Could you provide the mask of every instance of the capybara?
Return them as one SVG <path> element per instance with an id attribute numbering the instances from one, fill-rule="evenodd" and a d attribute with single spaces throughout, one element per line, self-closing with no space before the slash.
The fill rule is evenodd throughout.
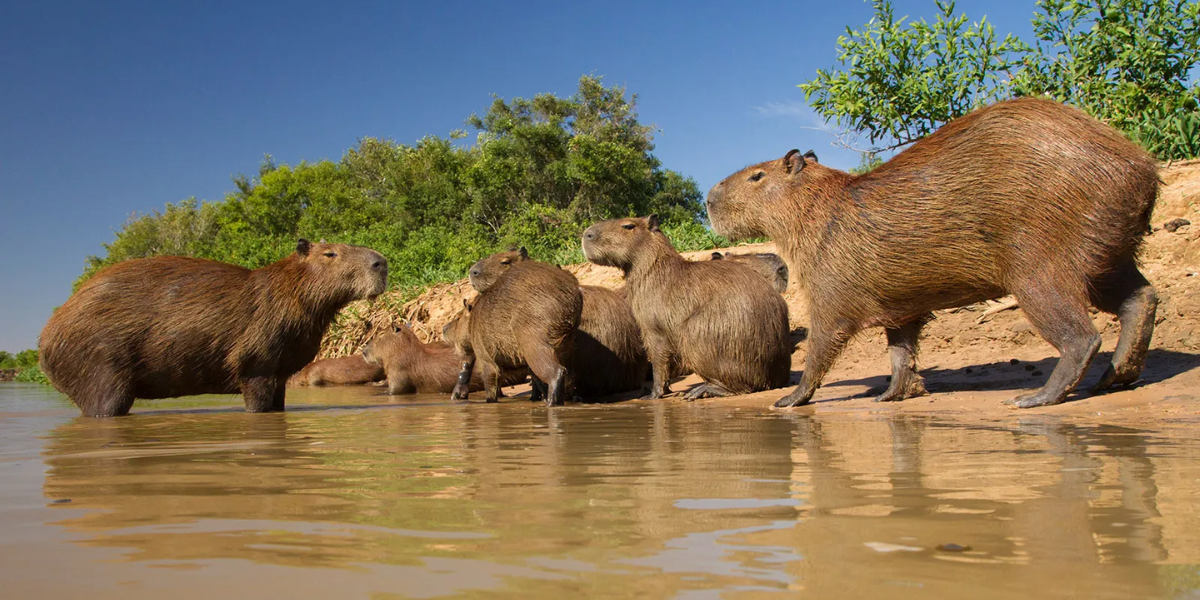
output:
<path id="1" fill-rule="evenodd" d="M 582 309 L 582 296 L 575 276 L 556 266 L 535 261 L 522 261 L 513 265 L 470 305 L 466 341 L 457 345 L 462 351 L 462 366 L 452 398 L 467 399 L 469 382 L 476 360 L 480 360 L 487 402 L 497 402 L 500 390 L 500 370 L 528 366 L 535 387 L 546 385 L 546 405 L 560 405 L 567 390 L 575 335 Z"/>
<path id="2" fill-rule="evenodd" d="M 573 364 L 575 393 L 584 398 L 591 398 L 640 389 L 646 378 L 649 366 L 638 326 L 628 302 L 621 293 L 599 286 L 579 286 L 583 299 L 583 307 L 575 341 Z M 485 292 L 515 263 L 529 259 L 526 249 L 522 248 L 494 254 L 477 262 L 470 268 L 469 275 L 472 286 L 479 292 Z"/>
<path id="3" fill-rule="evenodd" d="M 728 252 L 712 252 L 710 260 L 728 260 L 738 262 L 747 266 L 766 279 L 774 288 L 778 292 L 782 294 L 786 291 L 789 279 L 789 272 L 785 261 L 776 254 L 772 253 L 735 254 Z"/>
<path id="4" fill-rule="evenodd" d="M 363 347 L 363 356 L 368 364 L 375 365 L 385 371 L 389 394 L 438 393 L 451 393 L 454 387 L 460 370 L 460 361 L 453 346 L 445 342 L 422 343 L 407 325 L 395 326 L 392 331 L 376 338 Z M 528 373 L 527 369 L 508 369 L 501 374 L 501 385 L 506 386 L 524 382 Z M 469 389 L 474 392 L 483 389 L 482 378 L 473 373 Z"/>
<path id="5" fill-rule="evenodd" d="M 807 403 L 847 340 L 864 328 L 882 326 L 886 331 L 893 372 L 890 386 L 876 401 L 895 401 L 925 391 L 915 369 L 918 335 L 933 311 L 1013 294 L 1040 335 L 1058 349 L 1062 357 L 1044 387 L 1010 401 L 1023 408 L 1061 403 L 1082 377 L 1101 342 L 1087 311 L 1089 304 L 1120 317 L 1121 332 L 1112 363 L 1093 390 L 1133 383 L 1140 376 L 1153 328 L 1157 297 L 1138 267 L 1135 259 L 1157 197 L 1158 180 L 1154 158 L 1113 129 L 1078 110 L 1046 99 L 1023 98 L 996 103 L 950 122 L 869 173 L 855 176 L 818 164 L 815 157 L 791 150 L 781 159 L 746 167 L 711 188 L 706 207 L 715 231 L 733 238 L 772 237 L 808 296 L 810 323 L 807 362 L 799 388 L 777 403 L 781 408 Z"/>
<path id="6" fill-rule="evenodd" d="M 367 362 L 361 354 L 350 356 L 318 360 L 308 364 L 288 379 L 287 386 L 361 385 L 381 381 L 385 378 L 384 367 Z"/>
<path id="7" fill-rule="evenodd" d="M 687 261 L 677 252 L 660 228 L 656 214 L 646 218 L 623 218 L 596 223 L 583 232 L 583 254 L 593 263 L 621 268 L 625 277 L 627 295 L 643 337 L 653 370 L 653 386 L 649 398 L 658 398 L 669 391 L 669 378 L 674 365 L 680 372 L 694 372 L 705 381 L 688 392 L 687 398 L 741 394 L 786 386 L 789 378 L 792 346 L 789 340 L 787 305 L 766 280 L 746 267 L 731 261 Z"/>
<path id="8" fill-rule="evenodd" d="M 301 238 L 293 255 L 256 270 L 204 259 L 177 257 L 158 257 L 130 260 L 107 267 L 88 280 L 50 319 L 39 338 L 40 364 L 56 388 L 74 401 L 86 416 L 115 416 L 127 414 L 135 398 L 151 399 L 210 393 L 243 393 L 247 412 L 283 411 L 287 378 L 314 359 L 326 329 L 340 309 L 353 300 L 376 297 L 386 289 L 387 261 L 381 254 L 367 248 L 341 244 L 312 243 Z"/>

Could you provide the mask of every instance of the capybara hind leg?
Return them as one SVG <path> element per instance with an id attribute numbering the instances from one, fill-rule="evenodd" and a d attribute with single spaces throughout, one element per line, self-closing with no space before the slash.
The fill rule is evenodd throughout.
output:
<path id="1" fill-rule="evenodd" d="M 276 381 L 275 388 L 272 399 L 272 411 L 281 412 L 285 410 L 286 377 Z"/>
<path id="2" fill-rule="evenodd" d="M 276 379 L 272 377 L 253 377 L 242 381 L 241 388 L 244 398 L 246 411 L 251 413 L 270 412 L 276 410 L 282 410 L 282 399 L 280 399 L 281 408 L 276 409 Z"/>
<path id="3" fill-rule="evenodd" d="M 496 365 L 485 361 L 481 366 L 481 375 L 485 392 L 485 403 L 497 403 L 501 397 L 500 384 L 500 372 Z"/>
<path id="4" fill-rule="evenodd" d="M 72 397 L 84 416 L 93 417 L 111 417 L 127 415 L 135 399 L 130 390 L 127 379 L 110 373 L 96 377 L 91 381 L 87 392 Z"/>
<path id="5" fill-rule="evenodd" d="M 684 399 L 689 400 L 694 400 L 702 398 L 715 397 L 720 397 L 732 395 L 734 394 L 718 384 L 705 382 L 692 388 L 684 395 Z"/>
<path id="6" fill-rule="evenodd" d="M 925 323 L 930 319 L 932 315 L 925 315 L 921 319 L 896 328 L 887 328 L 886 333 L 892 370 L 892 379 L 886 391 L 875 399 L 876 402 L 887 402 L 900 401 L 910 397 L 922 396 L 928 393 L 916 368 L 916 360 L 919 334 Z"/>
<path id="7" fill-rule="evenodd" d="M 1120 322 L 1120 336 L 1110 364 L 1092 391 L 1097 392 L 1110 388 L 1134 383 L 1141 375 L 1153 332 L 1158 299 L 1154 289 L 1131 261 L 1125 268 L 1115 272 L 1093 292 L 1093 303 L 1101 310 L 1117 315 Z"/>
<path id="8" fill-rule="evenodd" d="M 1016 293 L 1019 304 L 1040 334 L 1060 352 L 1060 359 L 1046 384 L 1039 390 L 1016 398 L 1010 402 L 1021 408 L 1060 404 L 1082 377 L 1092 359 L 1099 348 L 1101 339 L 1091 322 L 1082 299 L 1076 300 L 1057 290 L 1050 289 L 1033 293 Z"/>
<path id="9" fill-rule="evenodd" d="M 558 406 L 564 403 L 563 396 L 565 393 L 567 374 L 567 370 L 560 365 L 554 377 L 549 380 L 545 402 L 547 406 Z"/>
<path id="10" fill-rule="evenodd" d="M 531 387 L 530 402 L 538 402 L 543 401 L 547 392 L 547 384 L 535 376 L 531 376 L 530 381 Z"/>
<path id="11" fill-rule="evenodd" d="M 810 401 L 825 375 L 853 333 L 850 329 L 827 328 L 819 325 L 818 319 L 813 319 L 813 326 L 810 330 L 805 369 L 802 375 L 800 383 L 795 390 L 775 403 L 776 408 L 786 408 L 805 405 Z"/>
<path id="12" fill-rule="evenodd" d="M 529 367 L 533 378 L 539 379 L 547 385 L 545 402 L 549 406 L 559 405 L 563 403 L 562 395 L 565 393 L 567 373 L 566 369 L 559 361 L 554 348 L 544 343 L 534 342 L 523 348 L 524 357 Z"/>

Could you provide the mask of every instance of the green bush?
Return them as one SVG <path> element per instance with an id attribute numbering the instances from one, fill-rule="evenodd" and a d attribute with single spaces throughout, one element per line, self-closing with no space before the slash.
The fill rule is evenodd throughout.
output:
<path id="1" fill-rule="evenodd" d="M 13 381 L 27 383 L 35 383 L 43 385 L 51 385 L 49 381 L 38 365 L 34 365 L 22 369 L 15 377 Z"/>

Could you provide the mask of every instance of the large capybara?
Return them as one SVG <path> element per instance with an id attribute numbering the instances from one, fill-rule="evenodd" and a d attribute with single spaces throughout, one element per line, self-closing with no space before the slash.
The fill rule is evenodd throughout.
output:
<path id="1" fill-rule="evenodd" d="M 876 401 L 895 401 L 925 391 L 915 368 L 918 335 L 931 312 L 1012 294 L 1040 334 L 1060 351 L 1061 359 L 1043 388 L 1010 401 L 1023 408 L 1061 403 L 1082 377 L 1101 341 L 1088 315 L 1088 304 L 1120 316 L 1121 331 L 1113 361 L 1093 390 L 1132 383 L 1140 376 L 1153 328 L 1157 300 L 1154 290 L 1137 268 L 1136 256 L 1156 200 L 1158 181 L 1154 159 L 1114 129 L 1073 108 L 1043 99 L 1024 98 L 996 103 L 952 121 L 869 173 L 856 176 L 817 164 L 815 157 L 792 150 L 782 158 L 745 168 L 714 186 L 707 196 L 708 212 L 715 231 L 734 238 L 769 235 L 775 242 L 808 296 L 810 324 L 807 364 L 799 387 L 776 404 L 782 408 L 807 403 L 847 340 L 864 328 L 882 326 L 886 330 L 893 373 L 890 386 Z"/>
<path id="2" fill-rule="evenodd" d="M 785 261 L 775 253 L 733 254 L 729 252 L 712 252 L 710 260 L 729 260 L 743 264 L 750 268 L 771 283 L 775 290 L 781 294 L 786 291 L 789 279 L 789 272 Z"/>
<path id="3" fill-rule="evenodd" d="M 135 398 L 154 399 L 206 393 L 243 393 L 247 412 L 283 411 L 287 378 L 314 359 L 326 329 L 340 309 L 353 300 L 375 297 L 386 290 L 387 261 L 381 254 L 367 248 L 341 244 L 311 243 L 301 238 L 294 254 L 256 271 L 210 260 L 179 257 L 158 257 L 125 261 L 106 268 L 87 281 L 49 320 L 39 340 L 40 365 L 57 389 L 71 398 L 87 416 L 115 416 L 127 414 Z"/>
<path id="4" fill-rule="evenodd" d="M 384 367 L 377 365 L 371 364 L 361 355 L 350 356 L 317 360 L 308 364 L 288 379 L 287 386 L 361 385 L 382 381 L 385 377 Z"/>
<path id="5" fill-rule="evenodd" d="M 462 367 L 452 397 L 456 399 L 467 399 L 470 376 L 478 358 L 481 368 L 487 401 L 496 402 L 500 393 L 500 370 L 528 366 L 536 387 L 546 386 L 546 405 L 562 404 L 568 383 L 575 336 L 582 310 L 582 297 L 576 277 L 556 266 L 535 261 L 522 261 L 512 265 L 470 307 L 466 339 L 456 345 L 462 353 Z"/>
<path id="6" fill-rule="evenodd" d="M 376 365 L 386 373 L 389 394 L 440 393 L 451 393 L 455 385 L 460 369 L 460 361 L 453 346 L 445 342 L 422 343 L 407 325 L 402 325 L 364 345 L 362 355 L 368 364 Z M 501 378 L 501 386 L 515 385 L 526 380 L 528 369 L 510 369 L 503 372 Z M 476 373 L 471 377 L 469 389 L 474 391 L 483 390 L 483 379 Z"/>
<path id="7" fill-rule="evenodd" d="M 592 398 L 640 389 L 645 380 L 649 367 L 640 331 L 629 304 L 622 294 L 606 288 L 595 286 L 579 286 L 583 299 L 583 307 L 575 341 L 573 364 L 575 393 L 584 398 Z M 470 283 L 478 292 L 486 292 L 512 265 L 529 259 L 527 251 L 523 248 L 493 254 L 475 263 L 469 270 Z"/>
<path id="8" fill-rule="evenodd" d="M 792 345 L 789 341 L 787 304 L 768 282 L 747 267 L 730 261 L 687 261 L 678 253 L 660 229 L 657 215 L 646 218 L 626 218 L 599 222 L 583 232 L 582 250 L 590 262 L 619 268 L 624 272 L 628 297 L 637 322 L 640 327 L 653 370 L 653 387 L 649 398 L 658 398 L 669 391 L 669 378 L 674 365 L 679 372 L 696 372 L 705 382 L 689 391 L 687 398 L 741 394 L 786 386 L 790 375 Z"/>

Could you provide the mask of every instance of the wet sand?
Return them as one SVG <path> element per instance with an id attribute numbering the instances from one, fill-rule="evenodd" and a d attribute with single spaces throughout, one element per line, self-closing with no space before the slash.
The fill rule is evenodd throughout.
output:
<path id="1" fill-rule="evenodd" d="M 719 400 L 571 405 L 550 410 L 517 396 L 495 405 L 452 403 L 445 396 L 387 397 L 377 388 L 293 390 L 287 414 L 245 415 L 238 398 L 223 396 L 136 403 L 131 417 L 105 420 L 82 419 L 68 401 L 44 387 L 0 384 L 0 573 L 6 598 L 467 598 L 591 597 L 666 598 L 999 597 L 1174 598 L 1200 594 L 1200 445 L 1194 401 L 1164 397 L 1160 390 L 1194 381 L 1187 371 L 1134 390 L 1035 411 L 1013 411 L 998 403 L 1018 390 L 947 391 L 892 406 L 853 397 L 881 383 L 883 374 L 847 378 L 835 372 L 813 406 L 786 412 L 768 408 L 779 392 Z M 931 388 L 948 380 L 934 372 Z"/>

